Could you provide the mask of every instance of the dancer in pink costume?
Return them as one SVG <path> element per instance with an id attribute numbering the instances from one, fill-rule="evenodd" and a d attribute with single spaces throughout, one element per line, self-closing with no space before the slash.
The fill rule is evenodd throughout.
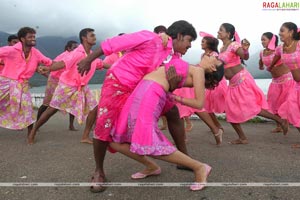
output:
<path id="1" fill-rule="evenodd" d="M 137 86 L 127 100 L 115 124 L 111 134 L 113 141 L 111 144 L 112 148 L 123 151 L 127 149 L 126 155 L 133 153 L 130 157 L 135 159 L 146 165 L 146 169 L 131 176 L 135 179 L 144 178 L 151 175 L 158 175 L 162 171 L 155 163 L 150 166 L 149 161 L 145 164 L 146 156 L 152 156 L 152 157 L 191 168 L 195 174 L 195 183 L 189 188 L 192 190 L 201 190 L 204 186 L 211 167 L 206 164 L 201 163 L 193 159 L 176 149 L 168 140 L 161 131 L 158 126 L 158 122 L 166 102 L 168 92 L 170 87 L 166 78 L 166 71 L 171 66 L 175 66 L 177 73 L 183 77 L 177 87 L 194 87 L 195 98 L 187 98 L 180 96 L 174 96 L 174 100 L 188 106 L 200 109 L 204 106 L 205 94 L 205 85 L 208 87 L 215 87 L 218 82 L 222 79 L 224 71 L 222 63 L 215 58 L 217 67 L 217 71 L 213 72 L 209 69 L 205 69 L 198 66 L 192 66 L 185 62 L 178 56 L 177 58 L 173 56 L 172 60 L 164 66 L 146 75 L 143 79 Z M 205 78 L 211 75 L 211 79 Z M 151 168 L 156 165 L 156 169 Z M 151 173 L 148 172 L 153 169 Z"/>
<path id="2" fill-rule="evenodd" d="M 96 58 L 104 54 L 108 55 L 114 52 L 118 52 L 121 50 L 126 50 L 126 54 L 115 63 L 106 74 L 101 93 L 101 99 L 98 106 L 98 114 L 93 142 L 96 167 L 95 172 L 92 178 L 92 182 L 105 182 L 104 165 L 104 160 L 109 142 L 112 141 L 110 134 L 113 125 L 128 97 L 143 77 L 150 72 L 156 69 L 164 60 L 169 61 L 176 52 L 184 55 L 191 46 L 191 42 L 197 38 L 196 32 L 193 26 L 189 23 L 183 20 L 175 21 L 168 29 L 167 33 L 169 37 L 168 45 L 164 46 L 160 35 L 150 31 L 141 31 L 108 39 L 102 42 L 101 46 L 85 59 L 78 64 L 78 70 L 83 74 L 90 70 L 90 63 Z M 168 120 L 168 124 L 170 132 L 178 149 L 182 152 L 187 154 L 186 145 L 184 141 L 184 126 L 180 119 L 177 107 L 173 105 L 166 114 Z M 91 192 L 101 192 L 105 190 L 105 187 L 99 186 L 91 186 Z M 168 75 L 168 80 L 177 82 L 177 76 L 172 73 Z M 171 83 L 172 90 L 174 90 L 174 84 Z"/>
<path id="3" fill-rule="evenodd" d="M 295 85 L 292 74 L 287 66 L 283 64 L 281 60 L 278 60 L 271 71 L 269 69 L 275 55 L 275 49 L 278 44 L 278 37 L 274 34 L 270 32 L 266 32 L 262 34 L 261 39 L 262 45 L 265 49 L 260 52 L 259 69 L 263 71 L 265 67 L 271 73 L 272 77 L 272 81 L 269 87 L 267 95 L 267 100 L 269 107 L 269 111 L 274 114 L 278 116 L 278 110 L 281 105 L 287 100 L 288 95 L 291 91 L 291 90 Z M 281 127 L 277 122 L 277 127 L 270 132 L 274 133 L 283 131 Z"/>
<path id="4" fill-rule="evenodd" d="M 35 117 L 28 83 L 30 79 L 36 71 L 43 73 L 46 67 L 44 66 L 49 66 L 53 63 L 52 60 L 44 56 L 39 50 L 34 47 L 36 44 L 36 32 L 33 28 L 27 27 L 23 27 L 18 32 L 19 42 L 13 46 L 7 46 L 0 48 L 0 58 L 4 63 L 4 67 L 0 74 L 0 126 L 9 129 L 20 130 L 24 128 L 28 128 L 28 134 L 29 134 L 35 121 Z M 46 65 L 38 67 L 41 64 Z"/>
<path id="5" fill-rule="evenodd" d="M 291 22 L 286 22 L 282 24 L 279 34 L 280 40 L 284 43 L 276 48 L 276 54 L 270 66 L 269 70 L 272 71 L 276 68 L 276 64 L 281 57 L 282 64 L 283 63 L 290 68 L 293 78 L 296 83 L 295 87 L 292 88 L 288 96 L 287 101 L 282 104 L 279 109 L 278 113 L 283 119 L 287 119 L 293 126 L 297 128 L 300 133 L 300 40 L 300 30 L 295 23 Z M 293 144 L 292 147 L 295 148 L 300 148 L 300 144 Z"/>
<path id="6" fill-rule="evenodd" d="M 58 84 L 60 75 L 63 73 L 64 69 L 62 69 L 60 70 L 54 71 L 50 73 L 48 79 L 45 91 L 45 96 L 43 102 L 43 103 L 38 110 L 37 119 L 38 120 L 43 112 L 46 110 L 50 103 L 54 92 Z M 67 56 L 68 56 L 70 52 L 77 48 L 78 44 L 76 41 L 71 41 L 68 41 L 65 47 L 65 51 L 59 55 L 53 60 L 58 61 L 64 60 L 62 59 Z M 78 130 L 74 127 L 74 116 L 71 114 L 69 114 L 69 130 L 74 131 Z"/>
<path id="7" fill-rule="evenodd" d="M 196 114 L 211 130 L 215 138 L 217 146 L 222 143 L 222 135 L 224 131 L 221 125 L 212 111 L 212 110 L 216 110 L 223 114 L 224 110 L 224 102 L 227 86 L 226 79 L 225 81 L 224 77 L 217 87 L 212 90 L 206 89 L 206 95 L 205 106 L 201 109 L 196 109 L 183 105 L 177 104 L 180 114 L 181 118 L 189 118 L 192 114 Z M 205 52 L 201 56 L 201 60 L 204 55 L 215 57 L 218 57 L 218 41 L 215 37 L 210 34 L 204 32 L 200 32 L 200 36 L 203 37 L 201 44 L 202 48 Z M 188 98 L 194 98 L 194 92 L 193 88 L 181 88 L 174 91 L 174 94 L 181 95 Z M 206 107 L 210 109 L 211 113 L 209 113 L 205 108 Z"/>
<path id="8" fill-rule="evenodd" d="M 228 90 L 225 102 L 225 110 L 227 121 L 231 123 L 239 138 L 230 142 L 230 144 L 248 144 L 248 140 L 240 124 L 249 120 L 257 115 L 274 120 L 280 124 L 285 134 L 288 132 L 288 122 L 273 114 L 267 111 L 268 105 L 263 92 L 259 89 L 250 73 L 245 69 L 241 63 L 241 59 L 246 60 L 250 57 L 248 51 L 249 45 L 245 43 L 241 46 L 239 37 L 233 25 L 228 23 L 223 23 L 220 27 L 218 33 L 218 38 L 224 42 L 220 52 L 219 57 L 225 64 L 225 77 L 229 82 Z"/>
<path id="9" fill-rule="evenodd" d="M 93 76 L 96 69 L 102 69 L 104 66 L 102 60 L 98 59 L 93 62 L 90 71 L 86 75 L 82 76 L 77 72 L 77 63 L 91 53 L 92 46 L 96 44 L 96 37 L 92 28 L 85 28 L 80 31 L 79 35 L 81 44 L 66 57 L 64 57 L 62 61 L 59 62 L 58 68 L 65 68 L 64 72 L 61 74 L 58 85 L 55 90 L 49 106 L 36 123 L 28 137 L 28 144 L 33 144 L 37 130 L 44 124 L 59 110 L 69 113 L 75 116 L 79 124 L 82 124 L 86 120 L 85 128 L 80 142 L 92 144 L 92 140 L 89 138 L 89 134 L 95 121 L 97 112 L 97 102 L 94 96 L 88 86 L 88 82 Z M 49 71 L 53 71 L 51 67 Z"/>

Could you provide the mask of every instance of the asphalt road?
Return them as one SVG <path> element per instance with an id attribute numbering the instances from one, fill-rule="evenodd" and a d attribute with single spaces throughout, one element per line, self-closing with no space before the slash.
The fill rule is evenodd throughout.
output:
<path id="1" fill-rule="evenodd" d="M 244 123 L 243 127 L 249 139 L 249 145 L 231 145 L 226 143 L 237 137 L 231 126 L 224 121 L 222 123 L 225 129 L 222 146 L 217 148 L 214 144 L 214 138 L 201 120 L 193 120 L 194 128 L 188 135 L 188 152 L 194 158 L 211 165 L 213 169 L 208 181 L 210 185 L 204 191 L 190 192 L 187 186 L 181 186 L 181 183 L 193 182 L 193 173 L 176 169 L 175 165 L 161 161 L 157 161 L 162 169 L 162 175 L 150 177 L 141 181 L 130 180 L 130 175 L 144 167 L 120 154 L 107 154 L 105 166 L 108 180 L 113 185 L 104 192 L 96 194 L 90 192 L 88 186 L 83 186 L 89 182 L 94 169 L 94 163 L 92 145 L 78 143 L 84 127 L 77 125 L 80 131 L 74 132 L 68 131 L 68 117 L 58 113 L 38 132 L 36 145 L 28 146 L 26 142 L 26 131 L 14 131 L 0 128 L 0 200 L 63 200 L 70 199 L 74 200 L 97 199 L 105 200 L 126 199 L 190 199 L 213 200 L 256 199 L 269 200 L 283 200 L 300 199 L 300 149 L 291 149 L 291 143 L 300 142 L 300 134 L 292 126 L 288 135 L 274 134 L 269 131 L 276 125 L 272 122 L 262 123 Z M 12 187 L 13 183 L 24 183 L 22 185 Z M 170 138 L 168 131 L 163 132 Z M 176 184 L 171 187 L 171 183 Z"/>

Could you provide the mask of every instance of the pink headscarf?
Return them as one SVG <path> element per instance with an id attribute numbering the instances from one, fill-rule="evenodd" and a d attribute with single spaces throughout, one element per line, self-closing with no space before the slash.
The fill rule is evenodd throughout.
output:
<path id="1" fill-rule="evenodd" d="M 240 43 L 240 38 L 237 32 L 238 31 L 235 31 L 234 36 L 235 41 L 239 43 Z"/>
<path id="2" fill-rule="evenodd" d="M 268 49 L 273 50 L 275 50 L 276 37 L 274 33 L 268 45 Z"/>
<path id="3" fill-rule="evenodd" d="M 207 37 L 216 38 L 214 36 L 208 33 L 200 31 L 199 34 L 201 37 Z"/>

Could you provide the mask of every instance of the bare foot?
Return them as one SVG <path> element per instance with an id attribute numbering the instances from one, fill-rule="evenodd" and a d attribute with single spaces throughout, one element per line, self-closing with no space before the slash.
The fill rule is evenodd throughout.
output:
<path id="1" fill-rule="evenodd" d="M 187 123 L 185 129 L 186 132 L 190 132 L 191 131 L 193 127 L 193 123 L 191 122 L 192 123 Z"/>
<path id="2" fill-rule="evenodd" d="M 287 120 L 285 119 L 283 119 L 280 125 L 283 131 L 283 134 L 286 135 L 287 135 L 287 134 L 289 130 L 289 124 Z"/>
<path id="3" fill-rule="evenodd" d="M 102 175 L 98 173 L 95 173 L 93 177 L 91 178 L 91 182 L 92 182 L 90 187 L 90 191 L 94 193 L 102 192 L 107 188 L 100 184 L 102 183 L 105 183 L 106 181 L 105 175 Z"/>
<path id="4" fill-rule="evenodd" d="M 230 144 L 248 144 L 248 140 L 247 139 L 241 140 L 243 139 L 236 139 L 238 140 L 234 140 L 230 142 L 228 143 Z"/>
<path id="5" fill-rule="evenodd" d="M 222 137 L 224 132 L 222 129 L 219 129 L 217 134 L 214 134 L 215 139 L 216 141 L 216 145 L 221 145 L 222 141 Z"/>
<path id="6" fill-rule="evenodd" d="M 283 129 L 281 127 L 277 127 L 270 132 L 272 133 L 278 133 L 283 132 Z"/>
<path id="7" fill-rule="evenodd" d="M 69 130 L 72 131 L 78 131 L 78 129 L 77 129 L 73 126 L 69 126 Z"/>
<path id="8" fill-rule="evenodd" d="M 81 141 L 79 142 L 84 143 L 93 144 L 93 141 L 89 138 L 85 138 L 87 139 L 81 139 Z"/>
<path id="9" fill-rule="evenodd" d="M 291 147 L 294 148 L 300 148 L 300 144 L 292 144 Z"/>
<path id="10" fill-rule="evenodd" d="M 27 144 L 29 145 L 33 145 L 34 143 L 34 135 L 35 134 L 31 133 L 29 135 L 28 133 L 27 140 Z"/>

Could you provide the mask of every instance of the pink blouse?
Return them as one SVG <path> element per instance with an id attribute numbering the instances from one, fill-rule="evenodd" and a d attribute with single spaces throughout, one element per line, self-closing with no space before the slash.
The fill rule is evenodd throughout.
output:
<path id="1" fill-rule="evenodd" d="M 82 76 L 81 75 L 77 70 L 78 65 L 77 67 L 78 62 L 79 62 L 87 56 L 85 51 L 83 45 L 81 44 L 74 50 L 67 55 L 69 56 L 64 56 L 62 60 L 65 64 L 65 69 L 63 73 L 62 73 L 60 77 L 60 81 L 66 84 L 71 86 L 75 86 L 79 89 L 83 86 L 87 85 L 89 81 L 92 77 L 93 76 L 96 69 L 101 69 L 103 68 L 103 64 L 102 60 L 98 59 L 97 59 L 92 62 L 90 71 L 86 74 Z"/>
<path id="2" fill-rule="evenodd" d="M 260 58 L 265 66 L 266 66 L 268 71 L 269 71 L 269 68 L 272 62 L 275 55 L 275 50 L 272 54 L 265 56 L 263 54 L 263 49 L 260 53 Z M 275 67 L 281 65 L 282 63 L 281 59 L 276 63 Z"/>
<path id="3" fill-rule="evenodd" d="M 174 54 L 171 59 L 168 63 L 164 64 L 165 66 L 165 70 L 168 71 L 168 68 L 169 70 L 170 66 L 174 66 L 178 75 L 182 77 L 181 81 L 180 82 L 177 87 L 178 88 L 184 87 L 183 86 L 186 80 L 188 74 L 189 68 L 189 63 L 188 63 L 181 59 L 181 58 L 178 54 Z"/>
<path id="4" fill-rule="evenodd" d="M 101 43 L 101 47 L 106 56 L 115 53 L 126 50 L 126 52 L 109 70 L 115 75 L 122 84 L 130 88 L 135 88 L 139 81 L 148 73 L 154 70 L 161 65 L 164 60 L 172 51 L 172 40 L 170 39 L 166 48 L 163 46 L 161 37 L 155 33 L 146 30 L 129 34 L 126 34 L 108 39 Z"/>
<path id="5" fill-rule="evenodd" d="M 7 46 L 0 48 L 0 59 L 2 59 L 5 64 L 4 69 L 0 72 L 0 76 L 2 76 L 10 79 L 17 80 L 20 82 L 27 80 L 32 77 L 36 70 L 39 64 L 42 64 L 46 66 L 50 66 L 52 64 L 52 60 L 49 58 L 44 56 L 40 51 L 33 47 L 31 49 L 29 57 L 26 60 L 22 49 L 22 44 L 23 43 L 19 42 L 13 46 Z"/>
<path id="6" fill-rule="evenodd" d="M 282 62 L 290 68 L 290 70 L 296 69 L 300 68 L 300 41 L 297 41 L 297 44 L 295 52 L 291 53 L 283 53 L 283 47 L 282 45 L 278 46 L 275 50 L 275 54 L 281 57 Z"/>
<path id="7" fill-rule="evenodd" d="M 219 53 L 219 59 L 223 61 L 225 64 L 224 68 L 226 69 L 232 67 L 236 66 L 240 64 L 241 64 L 240 56 L 235 52 L 241 47 L 241 46 L 242 45 L 235 41 L 231 43 L 230 44 L 224 52 Z"/>

